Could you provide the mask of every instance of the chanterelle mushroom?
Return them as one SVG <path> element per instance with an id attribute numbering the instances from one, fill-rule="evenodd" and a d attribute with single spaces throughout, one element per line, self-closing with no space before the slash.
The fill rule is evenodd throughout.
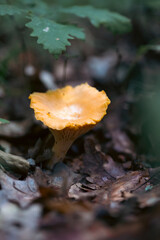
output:
<path id="1" fill-rule="evenodd" d="M 92 128 L 103 118 L 110 103 L 109 99 L 104 91 L 99 92 L 96 88 L 92 87 L 85 83 L 75 87 L 67 86 L 61 89 L 47 91 L 46 93 L 34 93 L 29 96 L 31 101 L 30 107 L 34 109 L 36 119 L 42 121 L 45 125 L 49 127 L 53 135 L 54 135 L 55 141 L 53 148 L 54 157 L 51 160 L 47 166 L 52 169 L 53 163 L 63 160 L 68 150 L 76 138 L 85 133 Z"/>

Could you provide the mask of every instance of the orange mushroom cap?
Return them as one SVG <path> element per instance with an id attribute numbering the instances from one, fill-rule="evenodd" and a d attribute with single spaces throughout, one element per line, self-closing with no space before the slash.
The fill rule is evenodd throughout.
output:
<path id="1" fill-rule="evenodd" d="M 31 106 L 34 110 L 36 119 L 41 121 L 47 126 L 52 129 L 61 130 L 67 127 L 73 128 L 77 128 L 80 126 L 90 125 L 94 125 L 97 123 L 103 118 L 110 103 L 109 99 L 104 91 L 99 92 L 96 88 L 92 87 L 86 83 L 75 87 L 67 86 L 61 89 L 47 91 L 46 93 L 34 93 L 29 96 L 31 100 Z"/>
<path id="2" fill-rule="evenodd" d="M 63 160 L 69 148 L 72 144 L 76 138 L 90 130 L 95 125 L 103 118 L 110 103 L 109 99 L 104 91 L 99 92 L 96 88 L 92 87 L 86 83 L 75 87 L 67 86 L 61 89 L 53 90 L 49 91 L 45 93 L 34 93 L 29 96 L 31 100 L 31 106 L 34 110 L 36 119 L 42 121 L 45 125 L 49 127 L 55 139 L 55 143 L 53 147 L 54 158 L 49 162 L 48 167 L 52 169 L 53 163 L 58 161 Z"/>

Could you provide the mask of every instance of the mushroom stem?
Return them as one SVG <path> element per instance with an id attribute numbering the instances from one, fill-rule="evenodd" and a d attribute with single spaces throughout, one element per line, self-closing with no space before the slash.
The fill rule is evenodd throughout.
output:
<path id="1" fill-rule="evenodd" d="M 57 140 L 56 138 L 55 143 L 52 150 L 54 154 L 54 161 L 55 159 L 54 163 L 57 162 L 62 161 L 65 157 L 65 156 L 68 151 L 74 140 L 75 139 L 69 139 L 66 141 L 65 141 L 62 139 L 61 141 L 57 141 Z"/>
<path id="2" fill-rule="evenodd" d="M 90 124 L 79 128 L 75 127 L 73 128 L 68 127 L 62 130 L 56 130 L 50 129 L 54 137 L 55 141 L 54 145 L 52 149 L 53 153 L 53 155 L 52 159 L 48 162 L 47 167 L 50 169 L 52 169 L 53 165 L 58 162 L 63 161 L 70 147 L 75 140 L 81 135 L 85 133 L 95 126 Z"/>

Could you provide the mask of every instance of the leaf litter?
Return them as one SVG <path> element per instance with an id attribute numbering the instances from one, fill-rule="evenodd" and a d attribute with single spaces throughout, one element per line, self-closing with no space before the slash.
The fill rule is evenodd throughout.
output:
<path id="1" fill-rule="evenodd" d="M 144 233 L 144 225 L 141 221 L 145 219 L 144 223 L 153 226 L 149 217 L 149 212 L 157 220 L 160 198 L 160 187 L 158 179 L 159 169 L 142 169 L 136 170 L 132 169 L 132 163 L 128 169 L 124 163 L 129 162 L 135 154 L 132 147 L 126 147 L 128 143 L 122 145 L 120 140 L 117 144 L 117 140 L 111 133 L 111 138 L 107 141 L 113 141 L 112 146 L 113 152 L 108 147 L 108 152 L 104 153 L 99 146 L 96 137 L 96 130 L 94 130 L 88 136 L 84 137 L 84 149 L 79 157 L 73 158 L 68 161 L 66 157 L 65 163 L 59 163 L 55 165 L 52 172 L 41 168 L 41 162 L 45 161 L 45 156 L 42 150 L 42 140 L 40 140 L 29 151 L 28 160 L 31 165 L 28 175 L 24 180 L 17 179 L 9 170 L 0 172 L 0 199 L 1 217 L 0 226 L 1 236 L 6 235 L 14 237 L 18 239 L 26 239 L 25 234 L 30 239 L 31 237 L 35 239 L 47 239 L 50 237 L 54 239 L 98 239 L 123 239 L 125 234 L 125 239 L 139 239 Z M 48 146 L 50 148 L 47 140 L 43 149 Z M 14 138 L 19 137 L 14 134 Z M 129 222 L 129 227 L 125 227 Z M 115 134 L 121 134 L 120 131 Z M 156 224 L 155 229 L 158 232 Z M 31 220 L 34 224 L 30 224 Z M 123 157 L 119 158 L 120 154 Z M 35 160 L 39 158 L 39 161 Z"/>
<path id="2" fill-rule="evenodd" d="M 53 171 L 45 170 L 45 163 L 52 155 L 51 149 L 53 142 L 49 135 L 49 131 L 39 123 L 33 120 L 33 115 L 26 108 L 28 104 L 27 100 L 23 101 L 19 101 L 22 97 L 11 96 L 9 103 L 6 96 L 2 96 L 5 107 L 0 109 L 1 115 L 4 119 L 9 119 L 10 123 L 5 125 L 0 125 L 0 150 L 5 151 L 8 143 L 10 153 L 20 156 L 29 163 L 29 170 L 26 177 L 21 170 L 19 175 L 15 174 L 12 169 L 1 164 L 0 177 L 0 233 L 1 239 L 19 239 L 23 240 L 34 239 L 52 239 L 59 240 L 63 239 L 70 240 L 74 239 L 81 240 L 119 240 L 123 239 L 128 240 L 154 239 L 159 240 L 160 232 L 159 228 L 160 214 L 160 171 L 159 167 L 152 168 L 146 164 L 147 154 L 141 155 L 138 151 L 138 142 L 137 140 L 140 129 L 139 125 L 133 130 L 131 125 L 126 125 L 126 115 L 129 119 L 130 115 L 129 109 L 124 117 L 122 117 L 122 106 L 125 106 L 125 102 L 127 93 L 124 94 L 120 86 L 104 80 L 99 83 L 96 79 L 90 79 L 92 72 L 87 72 L 85 67 L 88 63 L 88 59 L 82 63 L 79 59 L 70 60 L 68 67 L 72 69 L 65 84 L 71 83 L 73 85 L 77 84 L 81 79 L 87 79 L 94 85 L 99 84 L 98 87 L 110 90 L 112 101 L 112 106 L 103 122 L 89 133 L 77 140 L 68 153 L 64 162 L 55 165 Z M 37 76 L 37 85 L 31 77 L 29 80 L 30 88 L 29 92 L 36 91 L 46 90 L 44 86 L 40 85 L 40 81 Z M 84 54 L 87 59 L 89 50 L 92 56 L 95 54 L 91 45 Z M 22 79 L 20 95 L 28 86 Z M 58 68 L 59 63 L 55 62 L 55 75 Z M 63 77 L 56 77 L 61 85 Z M 62 66 L 60 70 L 61 76 L 63 71 L 63 61 L 61 60 Z M 111 79 L 114 79 L 115 75 L 110 71 Z M 11 81 L 10 88 L 14 86 L 13 81 Z M 19 87 L 19 80 L 15 80 L 17 85 Z M 34 70 L 38 73 L 37 65 Z M 80 74 L 78 79 L 76 71 Z M 5 95 L 7 95 L 6 89 L 4 89 Z M 120 95 L 118 90 L 122 91 Z"/>

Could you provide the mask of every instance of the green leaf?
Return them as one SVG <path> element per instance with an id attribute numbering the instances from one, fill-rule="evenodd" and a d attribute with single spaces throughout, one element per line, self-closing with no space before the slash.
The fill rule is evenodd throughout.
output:
<path id="1" fill-rule="evenodd" d="M 9 123 L 9 121 L 5 119 L 0 118 L 0 124 L 5 124 Z"/>
<path id="2" fill-rule="evenodd" d="M 12 5 L 6 4 L 0 4 L 0 16 L 9 15 L 13 15 L 22 14 L 24 11 L 22 9 Z"/>
<path id="3" fill-rule="evenodd" d="M 150 44 L 151 45 L 147 45 L 140 47 L 139 52 L 140 56 L 141 54 L 145 54 L 150 50 L 158 52 L 160 52 L 160 45 L 159 44 L 155 45 L 157 44 L 154 45 Z"/>
<path id="4" fill-rule="evenodd" d="M 148 0 L 146 3 L 146 5 L 154 9 L 159 9 L 160 7 L 160 1 L 158 0 Z"/>
<path id="5" fill-rule="evenodd" d="M 50 5 L 45 2 L 41 0 L 19 0 L 20 2 L 20 6 L 21 4 L 22 8 L 26 8 L 24 9 L 29 11 L 27 12 L 34 14 L 32 15 L 45 16 L 50 16 L 55 15 L 55 11 L 53 11 L 53 9 Z"/>
<path id="6" fill-rule="evenodd" d="M 131 30 L 131 23 L 129 19 L 117 13 L 104 9 L 98 9 L 88 5 L 89 6 L 75 6 L 67 8 L 63 8 L 61 11 L 65 13 L 68 13 L 73 14 L 79 17 L 85 18 L 89 18 L 90 22 L 96 27 L 99 27 L 101 24 L 105 26 L 111 31 L 114 33 L 122 33 L 127 32 Z"/>
<path id="7" fill-rule="evenodd" d="M 37 43 L 38 41 L 38 43 L 43 45 L 44 49 L 50 50 L 48 51 L 56 56 L 61 54 L 62 52 L 66 50 L 66 46 L 70 46 L 72 44 L 67 40 L 76 38 L 81 39 L 85 39 L 85 35 L 82 29 L 75 26 L 69 25 L 65 25 L 59 24 L 53 21 L 46 18 L 41 18 L 36 16 L 32 16 L 31 18 L 31 22 L 27 23 L 26 26 L 34 30 L 33 31 L 30 35 L 34 37 L 38 37 Z"/>

